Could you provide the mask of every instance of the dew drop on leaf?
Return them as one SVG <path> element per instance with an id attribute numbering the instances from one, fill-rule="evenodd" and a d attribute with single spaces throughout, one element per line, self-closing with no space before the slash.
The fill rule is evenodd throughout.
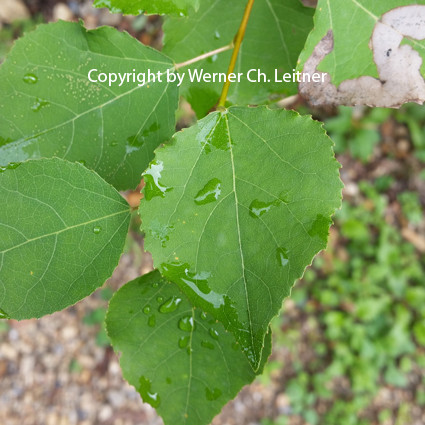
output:
<path id="1" fill-rule="evenodd" d="M 210 328 L 209 331 L 210 336 L 214 339 L 217 340 L 218 340 L 219 334 L 214 328 Z"/>
<path id="2" fill-rule="evenodd" d="M 216 201 L 219 197 L 221 193 L 221 181 L 215 178 L 209 181 L 198 193 L 195 198 L 195 203 L 198 205 L 202 205 L 210 203 Z"/>
<path id="3" fill-rule="evenodd" d="M 0 308 L 0 319 L 10 319 L 10 317 L 5 311 Z"/>
<path id="4" fill-rule="evenodd" d="M 159 308 L 160 313 L 170 313 L 175 311 L 182 300 L 181 298 L 174 296 L 165 301 Z"/>
<path id="5" fill-rule="evenodd" d="M 206 396 L 207 400 L 212 401 L 213 401 L 217 399 L 221 396 L 222 392 L 222 391 L 217 388 L 215 388 L 212 390 L 211 390 L 208 388 L 206 388 Z"/>
<path id="6" fill-rule="evenodd" d="M 191 316 L 187 316 L 180 319 L 178 325 L 179 329 L 183 330 L 184 331 L 189 332 L 193 331 L 195 326 L 193 317 Z"/>
<path id="7" fill-rule="evenodd" d="M 257 200 L 253 200 L 250 205 L 249 208 L 249 212 L 250 216 L 254 218 L 258 218 L 265 213 L 269 212 L 270 210 L 273 206 L 277 206 L 282 202 L 281 200 L 277 200 L 269 202 L 264 202 Z"/>
<path id="8" fill-rule="evenodd" d="M 331 219 L 320 214 L 318 215 L 317 215 L 315 220 L 312 224 L 310 229 L 309 229 L 308 233 L 311 237 L 316 236 L 317 236 L 326 244 L 331 223 Z"/>
<path id="9" fill-rule="evenodd" d="M 148 320 L 148 326 L 151 327 L 155 327 L 156 323 L 156 317 L 155 315 L 151 315 Z"/>
<path id="10" fill-rule="evenodd" d="M 287 266 L 287 265 L 289 262 L 288 252 L 285 248 L 281 247 L 280 247 L 276 249 L 276 257 L 279 265 L 280 265 L 283 267 Z"/>
<path id="11" fill-rule="evenodd" d="M 201 340 L 201 345 L 202 347 L 207 348 L 213 350 L 214 348 L 214 344 L 208 341 L 203 340 L 202 342 Z"/>
<path id="12" fill-rule="evenodd" d="M 202 320 L 206 320 L 207 319 L 207 315 L 206 312 L 202 312 L 200 316 Z"/>
<path id="13" fill-rule="evenodd" d="M 156 299 L 157 303 L 162 303 L 164 300 L 165 299 L 161 296 L 158 296 Z"/>
<path id="14" fill-rule="evenodd" d="M 19 162 L 10 162 L 6 167 L 6 169 L 12 170 L 17 168 L 22 164 Z"/>
<path id="15" fill-rule="evenodd" d="M 214 36 L 215 39 L 220 39 L 221 36 L 218 30 L 216 30 Z"/>
<path id="16" fill-rule="evenodd" d="M 35 74 L 31 73 L 28 73 L 23 77 L 23 81 L 28 84 L 36 84 L 38 82 L 38 78 Z"/>
<path id="17" fill-rule="evenodd" d="M 224 119 L 220 118 L 220 120 L 216 126 L 208 136 L 203 140 L 201 142 L 203 149 L 206 154 L 210 153 L 216 149 L 226 151 L 230 149 L 230 143 L 228 135 L 227 127 L 226 123 Z"/>
<path id="18" fill-rule="evenodd" d="M 151 310 L 151 307 L 148 305 L 146 305 L 143 309 L 143 313 L 145 314 L 149 314 Z"/>
<path id="19" fill-rule="evenodd" d="M 184 336 L 180 338 L 178 342 L 178 346 L 183 349 L 184 347 L 185 349 L 188 345 L 190 338 L 189 336 Z"/>
<path id="20" fill-rule="evenodd" d="M 148 201 L 155 197 L 164 197 L 166 192 L 167 192 L 173 189 L 162 185 L 159 181 L 161 177 L 161 173 L 163 170 L 163 165 L 162 161 L 152 161 L 148 169 L 142 174 L 145 183 L 144 194 L 146 200 Z"/>
<path id="21" fill-rule="evenodd" d="M 97 235 L 98 234 L 100 234 L 102 230 L 101 226 L 94 226 L 93 229 L 93 233 Z"/>
<path id="22" fill-rule="evenodd" d="M 50 105 L 50 103 L 46 101 L 42 100 L 38 98 L 37 98 L 35 102 L 31 107 L 31 110 L 35 112 L 41 111 L 40 110 L 44 107 Z"/>
<path id="23" fill-rule="evenodd" d="M 141 394 L 143 401 L 149 403 L 152 407 L 156 408 L 159 407 L 161 401 L 160 397 L 157 392 L 156 394 L 151 391 L 151 381 L 143 376 L 141 376 L 139 380 L 139 384 L 138 392 Z"/>

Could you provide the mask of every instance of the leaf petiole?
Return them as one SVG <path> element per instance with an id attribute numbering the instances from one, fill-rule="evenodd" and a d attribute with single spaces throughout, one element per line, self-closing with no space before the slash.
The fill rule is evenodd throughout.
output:
<path id="1" fill-rule="evenodd" d="M 234 48 L 234 41 L 231 42 L 231 43 L 227 45 L 211 51 L 205 53 L 201 55 L 183 62 L 178 64 L 175 64 L 174 68 L 177 70 L 183 67 L 184 67 L 188 66 L 192 64 L 208 58 L 217 54 L 230 50 Z"/>
<path id="2" fill-rule="evenodd" d="M 252 9 L 255 0 L 248 0 L 248 2 L 239 28 L 234 40 L 234 48 L 231 59 L 228 69 L 227 73 L 227 77 L 233 72 L 235 67 L 238 55 L 245 33 L 248 22 Z M 224 85 L 217 107 L 220 108 L 224 108 L 230 84 L 229 78 L 226 78 L 226 81 Z"/>

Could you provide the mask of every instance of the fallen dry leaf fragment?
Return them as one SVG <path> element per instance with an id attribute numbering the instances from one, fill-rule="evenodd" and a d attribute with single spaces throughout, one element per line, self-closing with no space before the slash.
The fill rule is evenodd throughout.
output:
<path id="1" fill-rule="evenodd" d="M 356 79 L 345 80 L 337 88 L 332 82 L 329 74 L 317 70 L 318 66 L 327 55 L 333 51 L 334 44 L 333 30 L 329 30 L 315 48 L 312 54 L 304 65 L 303 74 L 310 74 L 300 80 L 312 82 L 301 82 L 299 86 L 300 93 L 314 105 L 332 104 L 351 105 L 366 105 L 376 107 L 390 107 L 397 108 L 407 102 L 415 102 L 421 104 L 425 101 L 425 81 L 420 71 L 422 63 L 422 59 L 418 52 L 409 45 L 400 45 L 406 36 L 411 40 L 425 40 L 425 5 L 411 5 L 393 9 L 382 15 L 381 19 L 375 25 L 369 45 L 373 53 L 373 58 L 378 70 L 379 79 L 368 76 L 363 76 Z M 313 83 L 311 77 L 314 72 L 324 76 L 323 83 Z"/>

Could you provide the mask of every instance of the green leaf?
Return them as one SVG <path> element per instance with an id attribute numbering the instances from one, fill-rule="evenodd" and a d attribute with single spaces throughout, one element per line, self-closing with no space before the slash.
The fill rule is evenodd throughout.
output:
<path id="1" fill-rule="evenodd" d="M 313 9 L 304 7 L 298 0 L 263 0 L 255 2 L 248 24 L 235 72 L 242 73 L 241 82 L 231 83 L 228 99 L 231 104 L 259 104 L 267 102 L 274 95 L 290 95 L 297 93 L 297 84 L 293 82 L 287 83 L 275 82 L 275 69 L 281 78 L 283 73 L 292 72 L 312 24 Z M 192 13 L 186 18 L 168 18 L 164 25 L 164 52 L 178 63 L 230 44 L 238 31 L 246 5 L 246 1 L 204 0 L 196 13 Z M 182 87 L 182 93 L 188 100 L 199 117 L 203 117 L 217 102 L 224 82 L 201 82 L 189 83 L 189 69 L 184 69 L 185 77 Z M 203 70 L 210 73 L 226 73 L 230 60 L 231 50 L 199 62 L 189 68 L 191 72 Z M 270 82 L 253 83 L 248 81 L 247 74 L 250 69 L 260 70 Z M 251 78 L 257 78 L 257 71 L 250 73 Z"/>
<path id="2" fill-rule="evenodd" d="M 314 103 L 333 103 L 350 105 L 359 104 L 366 104 L 370 106 L 380 106 L 397 107 L 408 101 L 422 103 L 425 99 L 425 83 L 423 79 L 425 68 L 423 61 L 425 57 L 425 32 L 422 23 L 425 16 L 424 0 L 389 0 L 384 2 L 369 0 L 350 0 L 341 5 L 339 1 L 319 0 L 314 19 L 314 29 L 308 37 L 304 51 L 300 54 L 299 68 L 311 74 L 315 69 L 328 74 L 329 80 L 318 84 L 301 84 L 300 91 Z"/>
<path id="3" fill-rule="evenodd" d="M 142 226 L 146 234 L 146 249 L 152 253 L 156 267 L 173 282 L 177 283 L 193 304 L 209 312 L 234 333 L 255 369 L 260 364 L 263 341 L 271 318 L 278 313 L 284 297 L 288 296 L 295 280 L 301 276 L 315 254 L 326 246 L 331 215 L 340 206 L 342 185 L 338 173 L 339 166 L 333 155 L 332 144 L 319 123 L 291 111 L 271 110 L 265 107 L 253 108 L 234 107 L 222 112 L 212 113 L 194 126 L 175 135 L 172 144 L 158 150 L 155 159 L 144 175 L 145 182 L 144 197 L 140 206 Z"/>
<path id="4" fill-rule="evenodd" d="M 137 15 L 144 13 L 151 14 L 155 14 L 186 15 L 189 11 L 193 9 L 197 10 L 199 6 L 199 0 L 94 0 L 94 6 L 99 8 L 106 7 L 110 9 L 111 13 L 119 13 Z"/>
<path id="5" fill-rule="evenodd" d="M 130 219 L 130 208 L 118 192 L 93 172 L 78 164 L 55 158 L 28 161 L 21 164 L 13 163 L 0 173 L 0 197 L 2 204 L 0 211 L 0 312 L 3 317 L 17 319 L 37 318 L 64 308 L 75 303 L 88 295 L 104 283 L 116 267 L 124 246 Z"/>
<path id="6" fill-rule="evenodd" d="M 166 425 L 201 425 L 208 424 L 227 402 L 235 396 L 243 386 L 252 382 L 255 376 L 249 363 L 231 334 L 226 332 L 223 326 L 211 316 L 192 306 L 176 285 L 168 282 L 160 276 L 158 270 L 128 283 L 119 290 L 111 300 L 106 320 L 107 330 L 115 350 L 123 352 L 120 361 L 124 376 L 140 393 L 144 401 L 151 404 L 163 418 Z M 270 354 L 271 346 L 271 333 L 269 332 L 266 341 L 267 346 L 262 367 Z"/>
<path id="7" fill-rule="evenodd" d="M 140 175 L 153 157 L 153 150 L 173 134 L 175 126 L 174 116 L 178 98 L 176 85 L 163 82 L 155 82 L 139 87 L 137 82 L 125 82 L 120 88 L 117 83 L 109 87 L 109 83 L 90 82 L 87 75 L 91 69 L 98 69 L 90 76 L 93 80 L 100 72 L 113 73 L 145 73 L 149 70 L 162 73 L 173 66 L 171 61 L 160 53 L 143 45 L 129 35 L 106 26 L 89 31 L 77 23 L 59 22 L 41 26 L 18 41 L 0 69 L 0 165 L 32 158 L 57 156 L 73 161 L 81 161 L 119 189 L 134 187 L 140 182 Z"/>

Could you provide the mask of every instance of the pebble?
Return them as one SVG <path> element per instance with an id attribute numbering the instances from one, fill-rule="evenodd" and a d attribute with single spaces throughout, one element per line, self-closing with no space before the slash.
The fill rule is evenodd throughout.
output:
<path id="1" fill-rule="evenodd" d="M 1 0 L 0 15 L 0 22 L 7 23 L 11 23 L 16 20 L 28 19 L 30 16 L 29 12 L 26 6 L 22 0 Z"/>
<path id="2" fill-rule="evenodd" d="M 64 20 L 65 21 L 71 21 L 75 18 L 73 13 L 72 11 L 66 4 L 62 3 L 57 3 L 53 8 L 53 16 L 52 21 Z"/>

